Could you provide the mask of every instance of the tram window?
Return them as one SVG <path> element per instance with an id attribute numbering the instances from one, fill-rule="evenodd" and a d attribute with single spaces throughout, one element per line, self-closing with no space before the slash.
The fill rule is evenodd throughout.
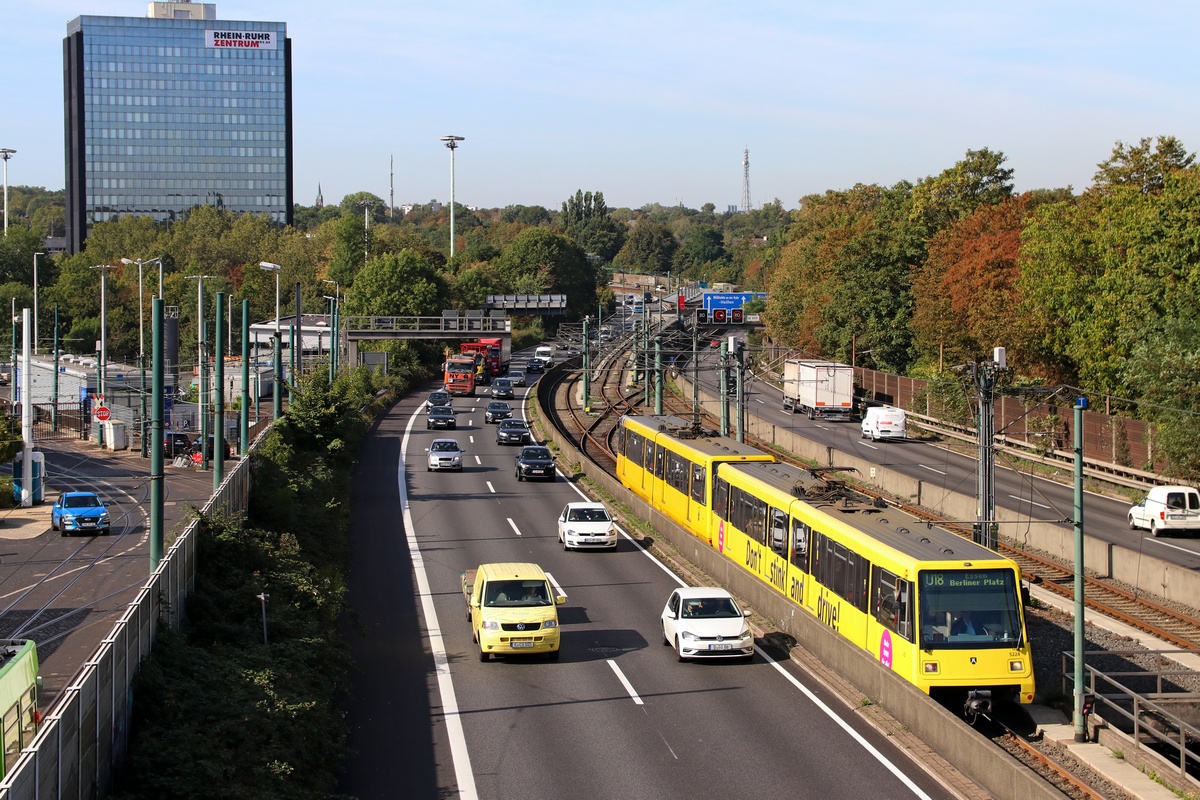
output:
<path id="1" fill-rule="evenodd" d="M 883 626 L 910 641 L 913 639 L 911 621 L 910 586 L 909 582 L 882 568 L 877 568 L 873 571 L 872 584 L 872 613 Z"/>
<path id="2" fill-rule="evenodd" d="M 663 479 L 665 472 L 664 466 L 666 453 L 665 449 L 662 445 L 656 444 L 652 444 L 652 470 L 654 475 L 659 479 Z"/>
<path id="3" fill-rule="evenodd" d="M 702 505 L 706 505 L 704 493 L 706 482 L 706 476 L 707 470 L 703 465 L 693 463 L 691 466 L 691 499 Z"/>
<path id="4" fill-rule="evenodd" d="M 713 505 L 713 509 L 718 518 L 724 520 L 728 520 L 728 500 L 729 484 L 718 475 L 714 480 Z"/>
<path id="5" fill-rule="evenodd" d="M 20 732 L 19 727 L 20 721 L 19 704 L 15 703 L 3 714 L 3 737 L 5 772 L 7 774 L 15 763 L 20 751 Z"/>
<path id="6" fill-rule="evenodd" d="M 668 451 L 667 455 L 668 459 L 666 480 L 668 484 L 678 491 L 686 494 L 688 486 L 688 480 L 691 464 L 678 454 Z"/>
<path id="7" fill-rule="evenodd" d="M 31 686 L 22 700 L 23 706 L 21 714 L 23 722 L 22 745 L 28 745 L 33 739 L 36 733 L 37 725 L 37 688 Z"/>
<path id="8" fill-rule="evenodd" d="M 640 434 L 630 431 L 628 434 L 628 439 L 625 452 L 626 458 L 635 464 L 640 468 L 644 466 L 644 447 L 645 439 Z"/>
<path id="9" fill-rule="evenodd" d="M 786 554 L 787 542 L 788 517 L 786 512 L 770 506 L 768 511 L 769 525 L 769 545 L 776 554 Z"/>
<path id="10" fill-rule="evenodd" d="M 731 494 L 734 525 L 753 540 L 761 544 L 765 544 L 765 518 L 767 507 L 765 502 L 738 488 L 734 488 Z"/>
<path id="11" fill-rule="evenodd" d="M 792 518 L 792 546 L 791 563 L 807 571 L 807 557 L 809 533 L 809 529 L 807 525 L 798 519 Z"/>
<path id="12" fill-rule="evenodd" d="M 614 447 L 615 445 L 617 455 L 623 455 L 625 451 L 625 439 L 628 432 L 624 428 L 620 428 L 614 440 Z"/>

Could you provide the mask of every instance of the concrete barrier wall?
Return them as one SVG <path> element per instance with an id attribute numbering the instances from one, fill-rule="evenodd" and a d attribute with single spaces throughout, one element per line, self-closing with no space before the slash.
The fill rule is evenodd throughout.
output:
<path id="1" fill-rule="evenodd" d="M 798 435 L 791 429 L 758 419 L 747 419 L 747 434 L 823 466 L 843 466 L 857 469 L 856 479 L 904 502 L 918 506 L 944 519 L 969 522 L 977 519 L 977 501 L 973 495 L 953 492 L 889 469 L 886 464 L 878 464 L 831 448 Z M 1200 594 L 1200 573 L 1141 552 L 1084 536 L 1084 568 L 1104 578 L 1111 578 L 1133 587 L 1140 592 L 1194 607 Z M 1010 510 L 996 508 L 1001 541 L 1023 548 L 1033 548 L 1070 564 L 1074 561 L 1074 535 L 1071 526 L 1031 521 Z M 718 418 L 720 414 L 719 399 L 702 391 L 701 403 L 707 412 Z M 682 373 L 675 378 L 689 397 L 692 390 L 688 377 Z M 1087 522 L 1087 511 L 1085 502 L 1085 534 Z"/>
<path id="2" fill-rule="evenodd" d="M 579 462 L 582 473 L 604 491 L 630 508 L 637 517 L 650 523 L 655 536 L 675 549 L 679 554 L 743 600 L 759 615 L 767 619 L 857 688 L 865 698 L 879 705 L 998 800 L 1061 800 L 1061 794 L 1010 758 L 998 758 L 994 744 L 913 686 L 877 664 L 873 658 L 848 643 L 809 614 L 745 570 L 652 509 L 597 466 L 583 460 L 571 442 L 546 424 L 540 433 L 563 453 L 567 462 Z M 539 393 L 540 407 L 546 407 L 548 399 Z"/>

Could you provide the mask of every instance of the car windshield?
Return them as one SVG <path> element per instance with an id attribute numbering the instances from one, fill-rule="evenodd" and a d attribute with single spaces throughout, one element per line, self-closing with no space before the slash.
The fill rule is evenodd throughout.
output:
<path id="1" fill-rule="evenodd" d="M 501 428 L 507 430 L 525 430 L 527 426 L 525 422 L 520 420 L 506 420 L 501 423 Z"/>
<path id="2" fill-rule="evenodd" d="M 683 601 L 681 612 L 682 618 L 731 618 L 741 616 L 741 612 L 731 598 L 716 597 L 718 598 L 690 598 Z"/>
<path id="3" fill-rule="evenodd" d="M 500 402 L 498 403 L 494 402 L 489 404 L 488 410 L 493 411 L 506 411 L 511 410 L 507 403 Z"/>
<path id="4" fill-rule="evenodd" d="M 483 605 L 490 607 L 500 606 L 513 607 L 547 606 L 552 604 L 546 582 L 542 580 L 505 580 L 488 582 Z"/>
<path id="5" fill-rule="evenodd" d="M 94 496 L 86 495 L 80 496 L 69 496 L 64 498 L 63 506 L 69 508 L 82 508 L 93 507 L 99 505 L 99 500 Z"/>
<path id="6" fill-rule="evenodd" d="M 439 442 L 434 442 L 431 448 L 431 452 L 456 452 L 460 449 L 456 442 L 448 441 L 437 441 Z"/>
<path id="7" fill-rule="evenodd" d="M 568 515 L 568 521 L 585 522 L 605 522 L 610 520 L 609 516 L 606 510 L 602 508 L 595 509 L 591 508 L 584 508 L 580 509 L 572 509 Z"/>
<path id="8" fill-rule="evenodd" d="M 550 454 L 548 448 L 540 447 L 535 448 L 526 448 L 522 451 L 521 456 L 524 459 L 550 459 Z"/>
<path id="9" fill-rule="evenodd" d="M 454 412 L 448 407 L 442 406 L 432 408 L 429 412 L 430 416 L 441 416 L 446 417 L 453 416 Z"/>

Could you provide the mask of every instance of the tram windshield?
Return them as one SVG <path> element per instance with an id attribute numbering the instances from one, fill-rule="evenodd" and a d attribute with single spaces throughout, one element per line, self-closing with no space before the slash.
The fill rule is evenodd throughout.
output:
<path id="1" fill-rule="evenodd" d="M 988 570 L 949 570 L 921 571 L 919 579 L 919 602 L 922 646 L 929 648 L 964 649 L 1009 648 L 1022 646 L 1022 625 L 1016 574 L 1011 569 Z"/>

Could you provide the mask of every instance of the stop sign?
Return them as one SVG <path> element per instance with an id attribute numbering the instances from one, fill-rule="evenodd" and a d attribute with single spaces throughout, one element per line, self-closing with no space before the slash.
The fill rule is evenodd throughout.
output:
<path id="1" fill-rule="evenodd" d="M 100 406 L 95 409 L 95 415 L 98 420 L 103 421 L 107 421 L 110 417 L 110 410 L 108 407 Z"/>

